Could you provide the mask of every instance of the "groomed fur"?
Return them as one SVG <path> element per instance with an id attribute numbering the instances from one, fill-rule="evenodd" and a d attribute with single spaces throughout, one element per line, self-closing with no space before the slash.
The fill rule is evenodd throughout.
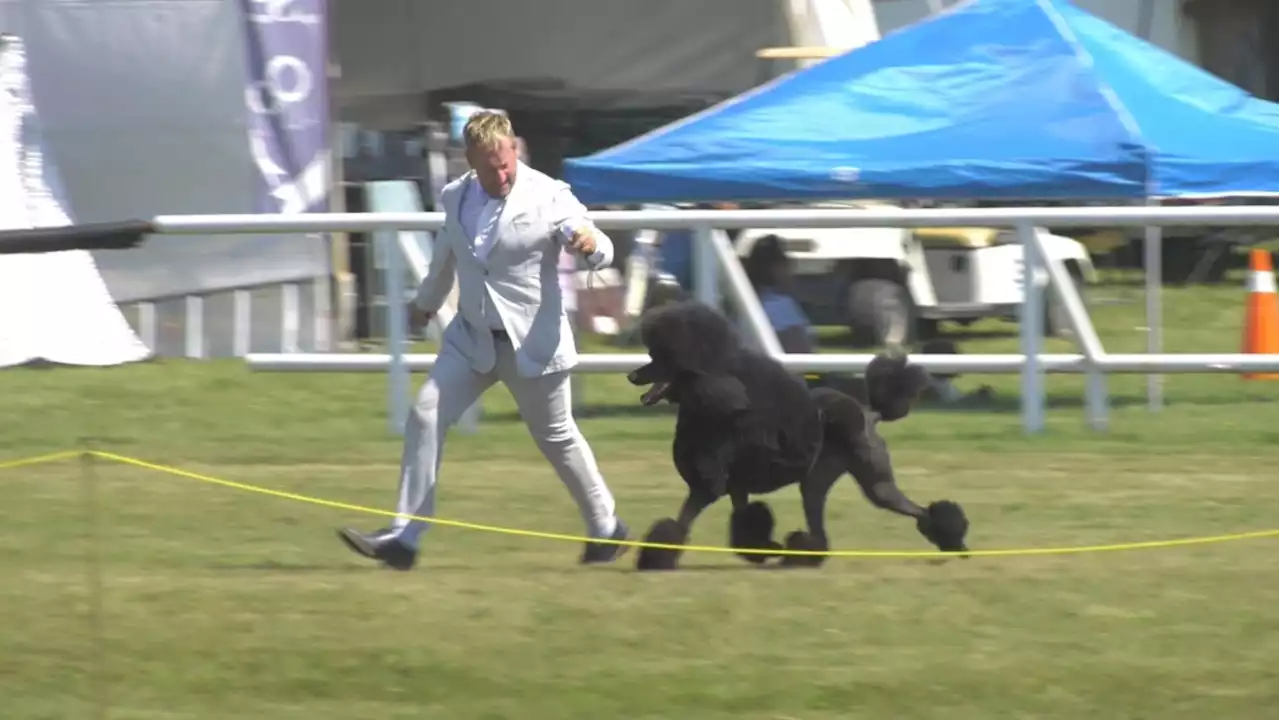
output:
<path id="1" fill-rule="evenodd" d="M 663 545 L 684 545 L 688 538 L 688 529 L 673 519 L 666 518 L 656 522 L 651 528 L 644 538 L 644 542 Z M 675 570 L 682 552 L 676 549 L 643 547 L 637 555 L 637 569 L 642 570 Z"/>
<path id="2" fill-rule="evenodd" d="M 785 549 L 790 551 L 811 552 L 823 552 L 830 549 L 808 532 L 797 530 L 788 534 L 785 544 Z M 814 568 L 819 567 L 825 562 L 826 556 L 822 555 L 783 555 L 781 564 L 785 567 L 805 567 Z"/>
<path id="3" fill-rule="evenodd" d="M 915 518 L 919 532 L 940 550 L 954 552 L 966 550 L 965 539 L 969 522 L 961 506 L 955 502 L 943 499 L 923 508 L 909 499 L 897 485 L 888 446 L 875 427 L 883 419 L 878 412 L 865 407 L 852 397 L 828 388 L 815 388 L 812 393 L 824 416 L 824 447 L 809 482 L 822 485 L 849 471 L 868 500 L 876 507 Z M 880 408 L 889 408 L 892 416 L 899 418 L 906 415 L 914 395 L 892 393 L 912 393 L 917 386 L 910 367 L 895 363 L 878 366 L 877 377 L 885 381 L 885 387 L 871 386 L 873 395 L 879 398 Z M 881 358 L 877 357 L 868 368 L 875 368 Z"/>
<path id="4" fill-rule="evenodd" d="M 917 519 L 917 527 L 920 533 L 942 551 L 963 553 L 967 550 L 965 539 L 969 525 L 967 518 L 960 505 L 951 501 L 944 500 L 933 503 L 926 509 L 926 514 Z"/>
<path id="5" fill-rule="evenodd" d="M 890 422 L 905 418 L 918 395 L 929 386 L 929 374 L 918 366 L 908 364 L 908 358 L 904 356 L 877 355 L 869 364 L 865 373 L 868 399 L 871 409 L 877 413 L 882 421 Z"/>
<path id="6" fill-rule="evenodd" d="M 772 540 L 776 523 L 769 505 L 762 501 L 755 501 L 732 513 L 730 521 L 730 547 L 762 550 L 781 549 L 783 546 Z M 762 565 L 775 556 L 761 553 L 739 553 L 740 557 L 749 562 Z"/>
<path id="7" fill-rule="evenodd" d="M 653 359 L 685 372 L 704 375 L 726 375 L 736 357 L 747 348 L 744 341 L 734 326 L 710 306 L 696 301 L 679 301 L 651 309 L 641 319 L 641 338 Z"/>
<path id="8" fill-rule="evenodd" d="M 735 508 L 730 520 L 730 540 L 736 548 L 781 549 L 773 537 L 774 519 L 766 503 L 749 499 L 794 484 L 799 486 L 807 529 L 788 534 L 786 548 L 823 551 L 830 547 L 825 529 L 825 502 L 830 487 L 843 475 L 852 473 L 869 500 L 878 507 L 915 518 L 919 529 L 933 543 L 963 547 L 963 513 L 955 503 L 938 503 L 927 509 L 913 503 L 896 486 L 887 447 L 876 430 L 877 423 L 905 418 L 917 394 L 929 383 L 927 374 L 904 357 L 877 356 L 866 370 L 867 403 L 831 389 L 810 389 L 770 357 L 747 347 L 733 326 L 719 312 L 698 302 L 677 302 L 647 311 L 639 329 L 652 361 L 627 375 L 632 384 L 650 387 L 641 400 L 648 405 L 664 400 L 679 406 L 672 458 L 689 491 L 677 517 L 656 521 L 647 536 L 654 542 L 683 545 L 697 516 L 720 497 L 728 494 Z M 672 569 L 678 564 L 679 551 L 659 550 L 639 553 L 638 569 Z M 822 564 L 823 556 L 785 556 L 784 565 L 813 567 Z M 741 554 L 749 562 L 766 563 L 768 554 Z"/>

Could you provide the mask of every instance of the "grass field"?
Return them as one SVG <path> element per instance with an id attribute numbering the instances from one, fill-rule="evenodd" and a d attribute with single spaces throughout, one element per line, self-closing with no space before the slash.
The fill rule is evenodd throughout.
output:
<path id="1" fill-rule="evenodd" d="M 682 573 L 636 574 L 630 566 L 579 569 L 577 545 L 447 528 L 432 530 L 419 571 L 396 575 L 357 562 L 332 535 L 338 525 L 379 526 L 381 519 L 252 494 L 126 466 L 72 461 L 0 471 L 0 718 L 425 718 L 797 720 L 915 718 L 1274 718 L 1277 714 L 1277 542 L 1273 539 L 1121 553 L 949 561 L 835 558 L 819 571 L 756 571 L 730 555 L 690 555 Z M 957 498 L 971 515 L 974 548 L 1034 547 L 1153 540 L 1277 527 L 1277 385 L 1224 376 L 1170 376 L 1166 411 L 1148 413 L 1137 376 L 1113 378 L 1112 432 L 1101 436 L 1084 428 L 1079 379 L 1053 377 L 1048 433 L 1028 439 L 1019 432 L 1015 378 L 961 378 L 962 387 L 990 383 L 997 391 L 992 406 L 964 411 L 925 410 L 888 429 L 904 489 L 918 500 Z M 236 362 L 165 362 L 106 370 L 23 370 L 0 373 L 0 460 L 91 445 L 265 487 L 390 509 L 399 441 L 385 430 L 383 376 L 251 374 Z M 499 388 L 486 397 L 487 417 L 479 435 L 451 437 L 442 482 L 440 512 L 456 519 L 570 533 L 580 530 L 570 500 L 514 419 L 510 400 Z M 637 392 L 618 377 L 587 378 L 585 426 L 627 519 L 638 532 L 677 506 L 683 489 L 669 462 L 671 415 L 636 409 Z M 1242 294 L 1235 285 L 1166 293 L 1167 347 L 1172 351 L 1234 352 L 1239 345 Z M 870 508 L 848 482 L 835 489 L 830 526 L 838 548 L 928 549 L 909 523 Z M 1125 302 L 1093 310 L 1109 351 L 1141 350 L 1141 303 Z M 965 352 L 1015 351 L 1017 341 L 987 327 L 962 337 Z M 724 543 L 727 508 L 715 507 L 696 526 L 695 542 Z M 784 531 L 799 526 L 798 500 L 786 490 L 771 499 Z"/>

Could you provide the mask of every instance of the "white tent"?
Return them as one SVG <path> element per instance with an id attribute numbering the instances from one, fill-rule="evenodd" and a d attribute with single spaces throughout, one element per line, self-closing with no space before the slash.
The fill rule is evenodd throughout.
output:
<path id="1" fill-rule="evenodd" d="M 151 355 L 114 302 L 89 251 L 78 250 L 39 254 L 0 254 L 0 368 L 38 362 L 72 365 L 107 366 L 143 360 Z M 64 226 L 72 223 L 61 201 L 61 187 L 55 167 L 46 159 L 35 109 L 31 102 L 25 66 L 25 52 L 20 40 L 7 35 L 0 39 L 0 229 Z"/>

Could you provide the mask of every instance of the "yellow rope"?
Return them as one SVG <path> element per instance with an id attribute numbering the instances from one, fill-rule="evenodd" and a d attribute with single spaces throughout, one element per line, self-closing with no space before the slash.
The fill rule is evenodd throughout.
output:
<path id="1" fill-rule="evenodd" d="M 693 545 L 680 545 L 597 539 L 567 534 L 529 530 L 423 516 L 406 516 L 412 519 L 444 526 L 515 536 L 580 543 L 593 542 L 643 548 L 682 550 L 686 552 L 877 558 L 936 558 L 955 557 L 954 553 L 926 551 L 835 550 L 831 551 L 771 550 Z M 123 464 L 242 491 L 351 512 L 390 517 L 403 517 L 395 512 L 283 491 L 215 477 L 105 451 L 65 451 L 46 455 L 0 463 L 0 470 L 53 462 L 81 455 L 90 455 Z M 966 555 L 978 557 L 1045 556 L 1181 547 L 1280 536 L 1280 530 L 1272 529 L 1219 535 L 1150 541 L 1081 546 L 979 550 L 969 550 Z"/>

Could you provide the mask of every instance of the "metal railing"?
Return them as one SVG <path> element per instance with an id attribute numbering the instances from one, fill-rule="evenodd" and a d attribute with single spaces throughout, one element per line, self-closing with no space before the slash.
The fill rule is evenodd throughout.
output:
<path id="1" fill-rule="evenodd" d="M 745 315 L 753 338 L 788 367 L 800 371 L 861 372 L 873 356 L 865 354 L 782 355 L 777 349 L 777 340 L 765 319 L 757 298 L 727 240 L 712 229 L 787 227 L 829 228 L 991 226 L 1014 227 L 1022 245 L 1027 276 L 1020 314 L 1020 355 L 929 355 L 912 358 L 928 370 L 974 373 L 1021 373 L 1023 430 L 1032 434 L 1044 429 L 1045 403 L 1044 373 L 1079 373 L 1089 377 L 1086 408 L 1090 425 L 1101 430 L 1107 423 L 1107 397 L 1104 376 L 1109 373 L 1266 372 L 1280 371 L 1280 356 L 1237 354 L 1176 354 L 1110 355 L 1105 352 L 1080 297 L 1061 262 L 1050 261 L 1036 227 L 1159 226 L 1274 226 L 1280 223 L 1280 208 L 1271 206 L 1161 207 L 1123 206 L 1119 207 L 939 209 L 799 209 L 720 211 L 683 210 L 599 212 L 591 215 L 601 229 L 665 230 L 693 228 L 695 235 L 694 252 L 695 296 L 704 301 L 718 302 L 720 278 L 726 281 L 731 299 Z M 443 213 L 347 214 L 291 216 L 241 215 L 159 216 L 152 221 L 157 232 L 168 234 L 317 232 L 324 231 L 437 230 L 443 225 Z M 434 355 L 403 355 L 403 323 L 392 322 L 392 351 L 385 355 L 255 354 L 245 357 L 252 369 L 268 371 L 327 371 L 392 370 L 394 374 L 432 366 Z M 1061 301 L 1080 353 L 1075 355 L 1043 355 L 1043 289 L 1051 287 Z M 620 372 L 648 362 L 645 355 L 585 354 L 574 372 Z"/>

